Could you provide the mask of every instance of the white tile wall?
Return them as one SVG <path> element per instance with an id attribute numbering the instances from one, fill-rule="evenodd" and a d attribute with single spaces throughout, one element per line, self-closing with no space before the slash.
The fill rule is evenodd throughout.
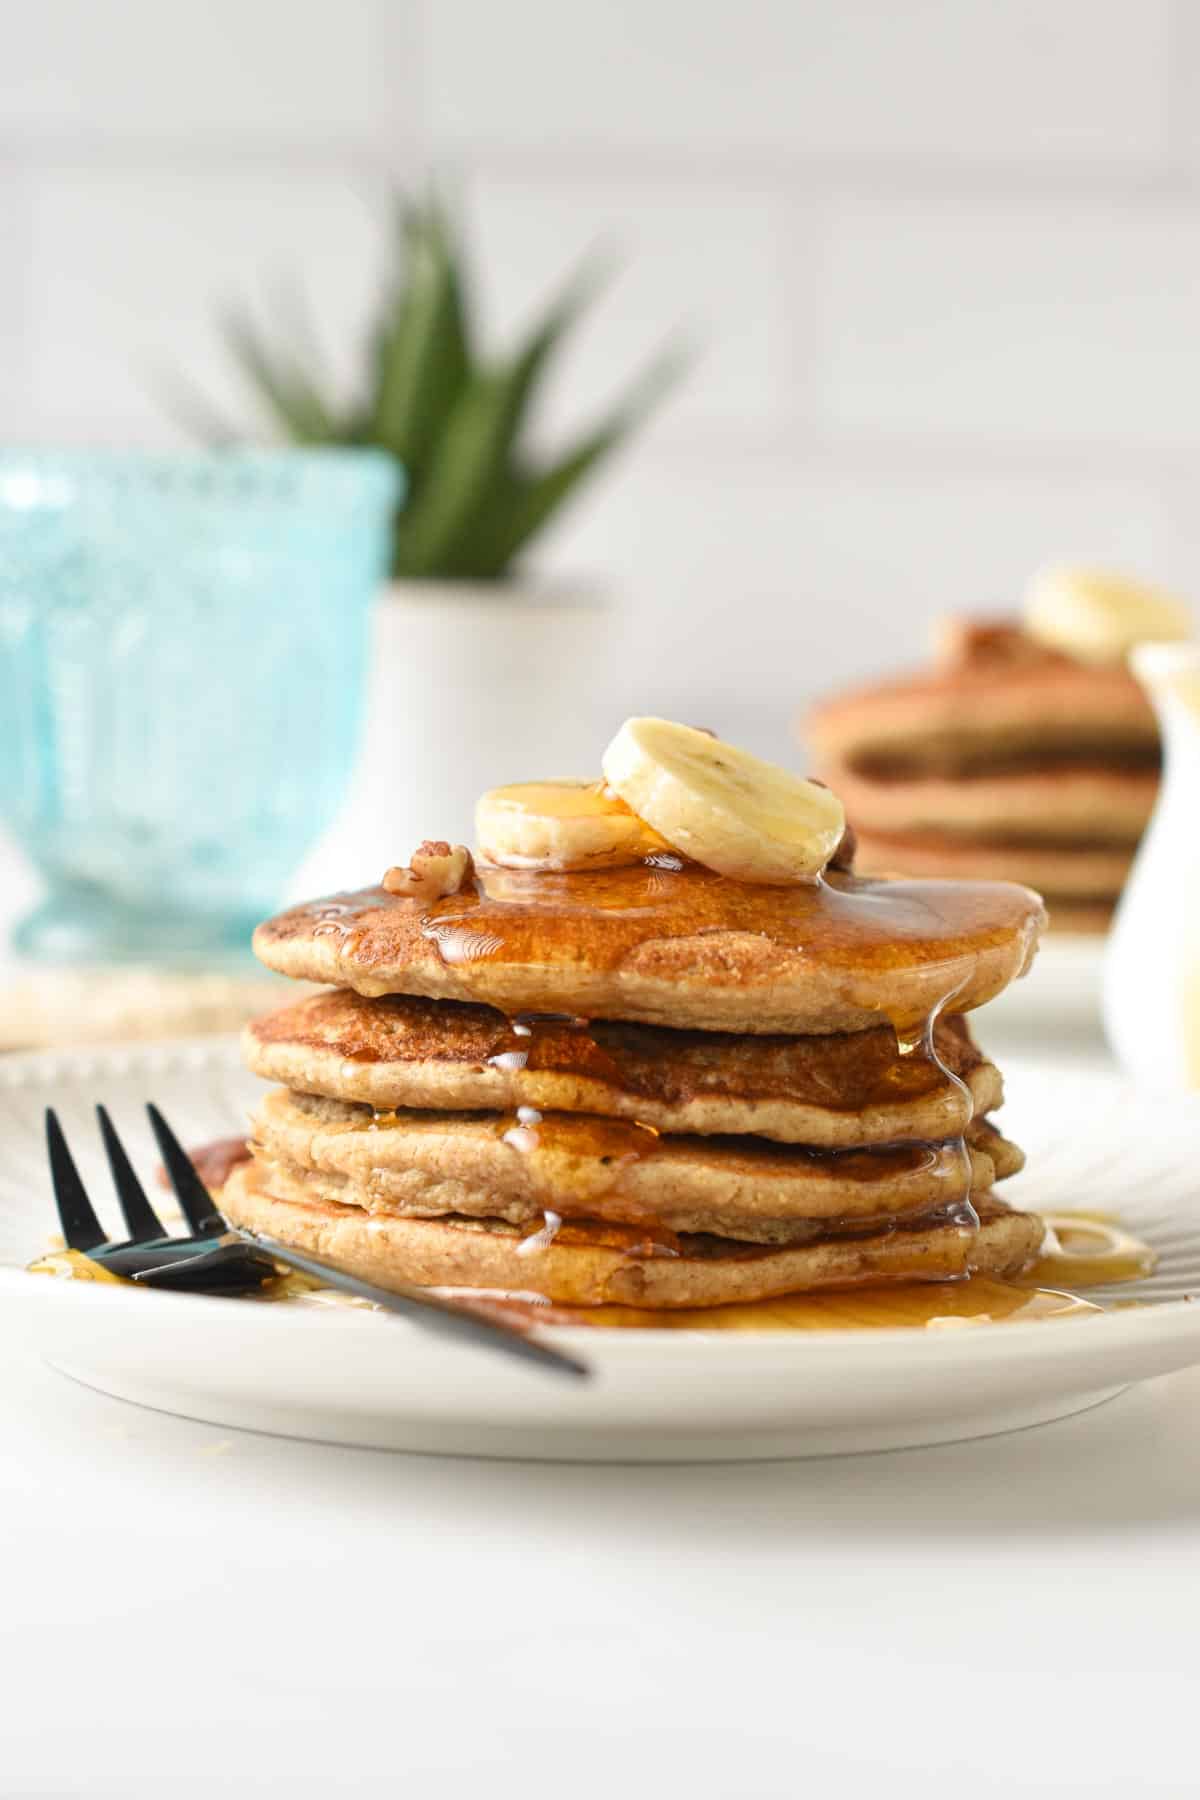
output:
<path id="1" fill-rule="evenodd" d="M 621 703 L 631 710 L 664 710 L 741 736 L 765 754 L 786 754 L 792 717 L 823 687 L 920 661 L 935 621 L 955 609 L 1004 611 L 1033 566 L 1056 555 L 1090 557 L 1173 573 L 1171 511 L 1152 479 L 1038 472 L 909 469 L 769 450 L 732 459 L 717 483 L 704 455 L 685 457 L 657 444 L 639 457 L 550 552 L 559 567 L 608 561 L 629 604 L 621 653 Z"/>
<path id="2" fill-rule="evenodd" d="M 906 196 L 902 202 L 847 197 L 829 205 L 821 253 L 817 356 L 820 421 L 836 432 L 995 443 L 1108 447 L 1200 446 L 1200 212 L 1141 194 L 1122 205 L 1103 197 L 1065 196 L 1052 192 L 1021 203 Z"/>
<path id="3" fill-rule="evenodd" d="M 697 184 L 678 178 L 621 182 L 608 179 L 496 174 L 484 168 L 473 183 L 472 210 L 480 267 L 489 273 L 489 322 L 499 342 L 523 327 L 592 248 L 601 260 L 612 256 L 612 271 L 570 349 L 569 383 L 552 395 L 546 425 L 565 432 L 587 411 L 601 409 L 657 348 L 677 338 L 687 343 L 694 358 L 691 375 L 661 420 L 663 430 L 689 438 L 698 429 L 710 430 L 718 443 L 726 433 L 758 432 L 786 422 L 790 403 L 785 377 L 791 353 L 789 322 L 778 259 L 790 218 L 783 198 L 766 186 L 720 179 Z"/>
<path id="4" fill-rule="evenodd" d="M 24 372 L 25 329 L 27 316 L 26 292 L 29 258 L 29 211 L 27 189 L 0 163 L 0 418 L 22 421 L 26 418 Z M 15 431 L 9 426 L 12 435 L 20 435 L 20 423 Z"/>
<path id="5" fill-rule="evenodd" d="M 583 145 L 623 153 L 666 149 L 683 156 L 746 150 L 867 156 L 914 152 L 953 158 L 1076 158 L 1157 160 L 1167 153 L 1168 0 L 745 0 L 623 0 L 566 5 L 560 0 L 520 0 L 516 5 L 486 5 L 477 0 L 434 0 L 430 10 L 430 106 L 434 128 L 470 150 L 477 142 L 540 151 Z"/>
<path id="6" fill-rule="evenodd" d="M 607 578 L 626 602 L 612 705 L 653 706 L 738 729 L 765 749 L 783 748 L 790 711 L 822 684 L 918 655 L 930 617 L 956 604 L 1011 603 L 1032 563 L 1055 553 L 1111 558 L 1200 591 L 1200 534 L 1193 497 L 1200 445 L 1200 16 L 1187 0 L 745 0 L 735 9 L 710 0 L 172 0 L 0 0 L 0 401 L 9 438 L 159 440 L 173 435 L 153 386 L 158 368 L 178 365 L 228 407 L 239 403 L 210 321 L 221 298 L 264 294 L 289 267 L 302 272 L 337 372 L 349 381 L 381 247 L 376 223 L 388 184 L 439 161 L 462 183 L 485 277 L 485 317 L 500 342 L 596 239 L 618 239 L 626 261 L 565 363 L 543 432 L 566 433 L 678 326 L 702 348 L 692 379 L 631 459 L 602 478 L 542 548 L 547 567 Z"/>
<path id="7" fill-rule="evenodd" d="M 227 136 L 300 147 L 331 138 L 373 144 L 394 102 L 396 72 L 380 60 L 382 8 L 365 0 L 173 0 L 0 0 L 0 127 L 41 137 L 61 130 L 139 141 L 147 145 L 152 163 L 155 141 L 189 136 L 216 150 Z"/>
<path id="8" fill-rule="evenodd" d="M 301 165 L 226 167 L 206 160 L 200 164 L 95 166 L 82 161 L 33 166 L 27 176 L 32 218 L 27 287 L 32 306 L 26 374 L 29 412 L 41 437 L 136 442 L 164 433 L 163 395 L 178 371 L 234 418 L 245 412 L 246 402 L 214 324 L 214 310 L 247 298 L 269 317 L 273 289 L 298 269 L 334 369 L 351 379 L 368 302 L 379 276 L 379 184 L 359 175 Z"/>

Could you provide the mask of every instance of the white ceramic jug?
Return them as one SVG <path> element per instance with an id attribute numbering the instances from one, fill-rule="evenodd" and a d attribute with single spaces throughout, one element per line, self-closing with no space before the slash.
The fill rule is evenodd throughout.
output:
<path id="1" fill-rule="evenodd" d="M 1106 1032 L 1115 1055 L 1130 1074 L 1156 1088 L 1200 1089 L 1200 643 L 1142 644 L 1131 653 L 1131 665 L 1155 706 L 1163 737 L 1164 773 L 1157 806 L 1135 862 L 1110 937 L 1106 960 L 1104 1003 Z"/>

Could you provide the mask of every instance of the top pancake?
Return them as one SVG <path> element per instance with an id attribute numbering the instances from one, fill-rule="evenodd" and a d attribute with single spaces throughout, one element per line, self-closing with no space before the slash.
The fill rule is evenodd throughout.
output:
<path id="1" fill-rule="evenodd" d="M 1149 768 L 1157 763 L 1159 738 L 1153 712 L 1137 681 L 1124 666 L 1093 666 L 1031 642 L 1014 626 L 977 627 L 973 644 L 930 670 L 837 695 L 816 708 L 806 720 L 806 737 L 823 761 L 851 763 L 865 772 L 897 775 L 924 772 L 953 774 L 982 769 L 1031 767 L 1061 760 L 1092 767 L 1113 761 Z"/>
<path id="2" fill-rule="evenodd" d="M 908 1034 L 940 1007 L 963 1013 L 993 997 L 1029 967 L 1045 915 L 1039 896 L 1019 886 L 978 882 L 878 881 L 835 872 L 815 884 L 772 886 L 740 883 L 671 857 L 612 871 L 554 875 L 482 867 L 466 890 L 433 903 L 372 888 L 296 906 L 258 928 L 253 947 L 266 966 L 295 977 L 354 989 L 368 996 L 399 993 L 482 1003 L 512 1015 L 528 1011 L 757 1034 L 814 1034 L 864 1030 L 886 1021 Z"/>

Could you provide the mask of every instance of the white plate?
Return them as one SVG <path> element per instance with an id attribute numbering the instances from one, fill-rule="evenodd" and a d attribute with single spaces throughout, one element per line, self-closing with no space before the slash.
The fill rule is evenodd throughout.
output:
<path id="1" fill-rule="evenodd" d="M 1113 1211 L 1160 1250 L 1156 1276 L 1107 1296 L 1148 1302 L 1099 1316 L 939 1332 L 891 1330 L 781 1334 L 569 1330 L 561 1335 L 594 1364 L 595 1380 L 576 1385 L 470 1347 L 452 1346 L 399 1319 L 352 1311 L 323 1312 L 56 1281 L 23 1273 L 54 1225 L 42 1144 L 42 1108 L 57 1106 L 97 1205 L 109 1192 L 90 1109 L 104 1100 L 143 1168 L 155 1160 L 141 1105 L 153 1097 L 188 1143 L 236 1131 L 259 1085 L 239 1068 L 235 1044 L 210 1042 L 35 1054 L 0 1061 L 0 1304 L 24 1306 L 32 1339 L 55 1368 L 130 1401 L 222 1424 L 370 1446 L 467 1454 L 593 1460 L 673 1460 L 784 1457 L 931 1444 L 1043 1422 L 1081 1410 L 1133 1382 L 1200 1361 L 1200 1308 L 1184 1298 L 1200 1285 L 1200 1219 L 1194 1171 L 1200 1152 L 1200 1109 L 1138 1094 L 1116 1077 L 1027 1065 L 1010 1069 L 1006 1127 L 1029 1150 L 1030 1170 L 1009 1185 L 1013 1198 L 1035 1206 Z"/>

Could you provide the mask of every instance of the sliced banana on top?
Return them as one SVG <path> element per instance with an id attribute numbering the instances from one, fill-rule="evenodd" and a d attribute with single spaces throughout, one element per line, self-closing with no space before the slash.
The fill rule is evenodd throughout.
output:
<path id="1" fill-rule="evenodd" d="M 723 874 L 743 881 L 780 884 L 815 880 L 826 867 L 842 839 L 846 824 L 843 805 L 829 790 L 696 729 L 657 718 L 628 719 L 605 751 L 602 764 L 608 785 L 678 852 Z"/>
<path id="2" fill-rule="evenodd" d="M 1026 596 L 1024 623 L 1029 634 L 1039 641 L 1089 662 L 1121 662 L 1136 643 L 1151 641 L 1174 641 L 1192 636 L 1193 622 L 1188 606 L 1173 595 L 1110 573 L 1058 566 L 1044 569 L 1033 578 Z"/>
<path id="3" fill-rule="evenodd" d="M 666 842 L 601 781 L 555 780 L 508 785 L 485 793 L 476 806 L 476 842 L 479 854 L 487 862 L 510 868 L 556 872 L 579 871 L 635 864 L 651 854 L 668 848 Z"/>

